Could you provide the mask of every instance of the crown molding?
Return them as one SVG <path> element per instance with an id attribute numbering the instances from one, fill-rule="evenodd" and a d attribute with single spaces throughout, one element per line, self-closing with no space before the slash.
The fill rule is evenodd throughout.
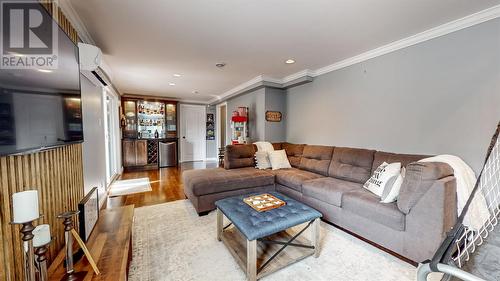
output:
<path id="1" fill-rule="evenodd" d="M 408 37 L 385 45 L 358 55 L 318 69 L 314 71 L 314 77 L 337 70 L 377 57 L 402 49 L 442 36 L 494 19 L 500 17 L 500 5 L 495 6 L 470 15 L 444 24 L 436 27 Z"/>
<path id="2" fill-rule="evenodd" d="M 402 49 L 442 36 L 495 19 L 500 17 L 500 4 L 492 7 L 464 17 L 444 24 L 382 46 L 363 53 L 314 70 L 306 69 L 287 76 L 280 79 L 267 76 L 261 75 L 225 92 L 216 98 L 212 99 L 209 103 L 216 103 L 223 100 L 228 97 L 235 94 L 241 90 L 257 83 L 263 83 L 267 82 L 281 84 L 283 85 L 295 80 L 308 77 L 315 77 L 353 65 L 365 61 Z"/>
<path id="3" fill-rule="evenodd" d="M 85 25 L 75 10 L 73 6 L 69 0 L 59 0 L 58 4 L 64 14 L 76 30 L 78 34 L 78 35 L 83 42 L 89 44 L 96 45 L 95 42 L 89 32 Z"/>

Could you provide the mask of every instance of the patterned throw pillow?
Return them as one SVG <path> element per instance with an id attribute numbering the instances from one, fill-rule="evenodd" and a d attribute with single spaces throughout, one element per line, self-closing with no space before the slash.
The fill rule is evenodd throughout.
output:
<path id="1" fill-rule="evenodd" d="M 269 159 L 268 152 L 264 151 L 257 151 L 255 154 L 256 164 L 256 168 L 259 169 L 267 169 L 272 167 Z"/>
<path id="2" fill-rule="evenodd" d="M 268 153 L 272 168 L 272 170 L 276 170 L 286 168 L 291 168 L 287 155 L 285 151 L 286 150 L 276 150 L 278 151 L 273 151 Z"/>
<path id="3" fill-rule="evenodd" d="M 401 187 L 405 176 L 406 170 L 403 166 L 401 169 L 401 173 L 395 178 L 393 177 L 386 185 L 382 194 L 381 199 L 381 203 L 390 203 L 394 202 L 398 199 Z M 393 183 L 390 182 L 394 179 Z"/>
<path id="4" fill-rule="evenodd" d="M 384 162 L 376 169 L 371 177 L 363 186 L 363 187 L 381 198 L 387 185 L 388 189 L 393 186 L 401 172 L 401 163 L 398 162 L 389 164 Z"/>

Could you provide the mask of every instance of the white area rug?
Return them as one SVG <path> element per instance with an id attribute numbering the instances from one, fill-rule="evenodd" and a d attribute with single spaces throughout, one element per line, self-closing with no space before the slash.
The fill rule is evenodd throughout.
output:
<path id="1" fill-rule="evenodd" d="M 159 280 L 201 280 L 206 281 L 217 280 L 246 280 L 245 275 L 222 242 L 216 240 L 216 217 L 214 212 L 199 218 L 190 202 L 186 200 L 181 200 L 163 204 L 145 207 L 135 209 L 135 218 L 133 232 L 133 256 L 129 273 L 129 280 L 134 281 Z M 346 280 L 393 281 L 415 280 L 416 268 L 362 241 L 327 224 L 321 223 L 321 253 L 319 258 L 309 257 L 262 279 L 266 281 L 277 280 L 315 280 Z M 432 280 L 439 280 L 438 276 L 433 276 Z"/>
<path id="2" fill-rule="evenodd" d="M 152 191 L 152 190 L 149 178 L 136 178 L 138 179 L 119 180 L 115 181 L 111 186 L 109 196 L 113 197 L 116 196 L 120 196 L 132 194 Z"/>

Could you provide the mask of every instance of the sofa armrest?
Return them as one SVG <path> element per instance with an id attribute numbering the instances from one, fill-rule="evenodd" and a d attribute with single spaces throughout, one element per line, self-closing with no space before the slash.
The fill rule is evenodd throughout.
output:
<path id="1" fill-rule="evenodd" d="M 455 225 L 458 216 L 457 211 L 456 180 L 454 176 L 449 176 L 435 181 L 412 208 L 406 217 L 404 249 L 404 253 L 415 261 L 420 262 L 431 258 L 445 237 L 447 232 Z"/>
<path id="2" fill-rule="evenodd" d="M 402 184 L 397 203 L 398 207 L 403 213 L 408 214 L 410 211 L 418 202 L 434 183 L 435 181 L 449 176 L 453 176 L 454 172 L 452 168 L 448 164 L 439 162 L 414 162 L 407 165 L 406 170 L 406 175 Z"/>
<path id="3" fill-rule="evenodd" d="M 243 144 L 241 145 L 227 145 L 225 149 L 224 164 L 224 169 L 232 169 L 246 167 L 255 167 L 255 157 L 256 147 L 252 144 Z"/>

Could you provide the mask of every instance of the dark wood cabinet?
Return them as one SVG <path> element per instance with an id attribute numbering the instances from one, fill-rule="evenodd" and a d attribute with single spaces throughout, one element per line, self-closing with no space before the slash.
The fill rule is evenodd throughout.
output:
<path id="1" fill-rule="evenodd" d="M 145 140 L 122 140 L 123 162 L 123 166 L 126 167 L 143 166 L 148 164 L 148 158 L 147 141 Z"/>
<path id="2" fill-rule="evenodd" d="M 145 140 L 137 140 L 136 143 L 136 162 L 138 166 L 147 165 L 148 163 L 148 159 L 147 155 L 148 155 L 147 141 Z"/>
<path id="3" fill-rule="evenodd" d="M 145 170 L 158 168 L 158 142 L 177 142 L 177 127 L 178 123 L 177 112 L 177 101 L 166 100 L 155 98 L 126 95 L 122 99 L 121 115 L 122 139 L 122 157 L 123 167 L 129 170 Z"/>

